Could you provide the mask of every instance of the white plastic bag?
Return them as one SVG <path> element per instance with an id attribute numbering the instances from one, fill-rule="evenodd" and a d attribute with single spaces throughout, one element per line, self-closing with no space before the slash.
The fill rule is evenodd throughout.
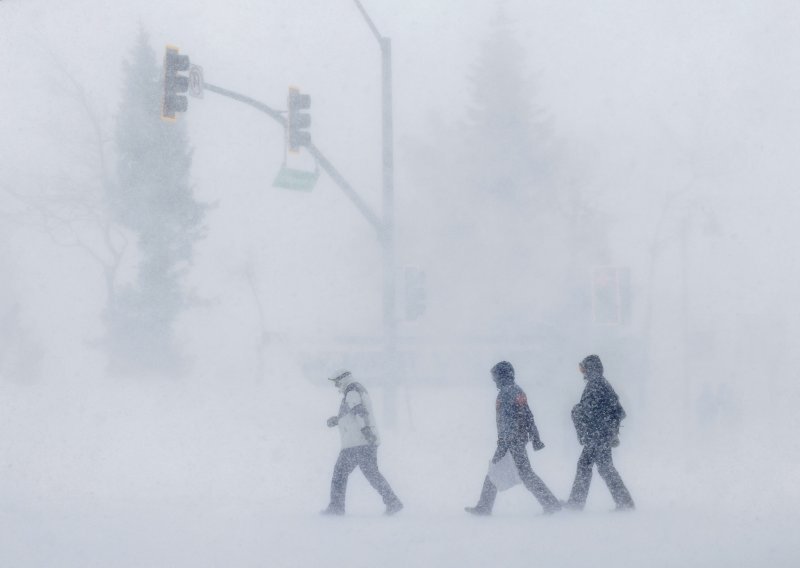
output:
<path id="1" fill-rule="evenodd" d="M 510 452 L 508 452 L 496 463 L 490 462 L 488 476 L 491 482 L 494 484 L 498 491 L 504 491 L 513 487 L 521 482 L 515 463 Z"/>

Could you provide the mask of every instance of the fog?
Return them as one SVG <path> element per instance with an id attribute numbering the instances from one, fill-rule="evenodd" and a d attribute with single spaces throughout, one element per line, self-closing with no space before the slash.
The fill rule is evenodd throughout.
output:
<path id="1" fill-rule="evenodd" d="M 387 273 L 385 238 L 325 170 L 311 190 L 282 189 L 272 184 L 282 167 L 313 172 L 317 166 L 308 148 L 286 153 L 284 128 L 264 112 L 207 90 L 171 123 L 135 110 L 137 72 L 162 66 L 165 45 L 176 46 L 202 69 L 205 81 L 285 112 L 290 85 L 311 96 L 311 140 L 383 224 L 381 48 L 352 0 L 192 1 L 0 0 L 0 518 L 5 529 L 0 561 L 7 566 L 147 566 L 488 565 L 577 565 L 794 566 L 800 558 L 791 545 L 800 497 L 795 479 L 800 458 L 797 378 L 800 262 L 796 258 L 800 129 L 800 5 L 783 0 L 632 1 L 413 0 L 361 2 L 381 35 L 392 40 L 394 259 Z M 548 448 L 531 456 L 534 469 L 560 498 L 567 498 L 580 449 L 569 415 L 583 388 L 578 362 L 597 352 L 628 414 L 614 458 L 637 503 L 636 513 L 614 516 L 604 483 L 596 478 L 585 513 L 545 517 L 523 488 L 501 493 L 492 519 L 463 518 L 462 506 L 473 504 L 495 442 L 494 389 L 488 370 L 501 359 L 513 362 Z M 375 520 L 381 506 L 358 472 L 353 475 L 345 520 L 321 518 L 339 441 L 324 425 L 340 401 L 326 377 L 344 366 L 371 391 L 382 436 L 381 467 L 406 504 L 399 517 Z M 395 291 L 393 318 L 385 316 L 386 289 Z M 153 138 L 128 135 L 153 120 Z M 159 195 L 161 187 L 181 187 L 180 194 Z"/>

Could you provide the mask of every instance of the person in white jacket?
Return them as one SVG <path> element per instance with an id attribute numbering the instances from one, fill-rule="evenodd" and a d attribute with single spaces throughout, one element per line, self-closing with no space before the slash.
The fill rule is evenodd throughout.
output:
<path id="1" fill-rule="evenodd" d="M 401 510 L 403 506 L 378 468 L 377 459 L 377 448 L 380 442 L 369 396 L 365 388 L 353 379 L 352 374 L 346 370 L 339 370 L 329 378 L 343 395 L 338 414 L 328 419 L 327 423 L 329 427 L 338 426 L 341 438 L 342 447 L 334 469 L 331 485 L 330 504 L 321 513 L 332 515 L 343 515 L 345 511 L 345 500 L 348 477 L 356 467 L 360 467 L 367 480 L 380 494 L 386 506 L 386 514 L 391 515 Z"/>

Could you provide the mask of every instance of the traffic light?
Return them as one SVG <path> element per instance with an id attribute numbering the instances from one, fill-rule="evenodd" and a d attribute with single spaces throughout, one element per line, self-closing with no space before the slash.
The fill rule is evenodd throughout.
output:
<path id="1" fill-rule="evenodd" d="M 405 312 L 406 320 L 415 320 L 420 316 L 424 314 L 426 310 L 426 298 L 425 273 L 421 270 L 411 266 L 405 268 L 404 289 L 405 287 Z"/>
<path id="2" fill-rule="evenodd" d="M 164 60 L 164 78 L 162 108 L 161 118 L 167 120 L 176 120 L 176 112 L 186 112 L 188 105 L 188 98 L 181 93 L 186 93 L 189 88 L 189 77 L 178 73 L 189 70 L 190 62 L 188 55 L 180 55 L 177 47 L 167 45 Z"/>
<path id="3" fill-rule="evenodd" d="M 297 152 L 301 146 L 308 146 L 311 142 L 311 135 L 307 130 L 311 124 L 311 118 L 310 114 L 301 111 L 309 109 L 311 104 L 310 95 L 306 94 L 301 94 L 298 88 L 290 87 L 287 100 L 288 112 L 287 137 L 287 144 L 290 151 Z"/>

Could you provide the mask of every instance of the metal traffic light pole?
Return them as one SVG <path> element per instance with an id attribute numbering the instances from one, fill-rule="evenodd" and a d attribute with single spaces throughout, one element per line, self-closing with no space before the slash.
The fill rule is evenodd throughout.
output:
<path id="1" fill-rule="evenodd" d="M 376 231 L 383 250 L 383 340 L 386 363 L 385 386 L 385 412 L 387 426 L 393 426 L 396 420 L 396 396 L 397 364 L 396 355 L 397 321 L 395 311 L 395 259 L 393 191 L 393 133 L 391 67 L 391 40 L 380 35 L 359 0 L 354 1 L 380 44 L 382 56 L 382 94 L 383 176 L 382 191 L 383 215 L 381 220 L 309 138 L 304 145 L 320 166 L 341 189 Z M 255 99 L 206 82 L 200 78 L 202 89 L 242 102 L 268 115 L 286 129 L 289 121 L 282 113 Z M 177 110 L 185 113 L 185 106 Z M 190 60 L 186 57 L 187 67 Z"/>
<path id="2" fill-rule="evenodd" d="M 306 148 L 320 166 L 340 188 L 376 231 L 378 239 L 382 245 L 384 266 L 383 306 L 384 346 L 387 368 L 385 377 L 384 400 L 386 426 L 391 427 L 395 425 L 397 408 L 395 382 L 397 375 L 395 370 L 396 336 L 394 267 L 392 191 L 391 113 L 389 111 L 387 131 L 387 114 L 384 112 L 384 142 L 388 132 L 389 147 L 384 143 L 384 174 L 383 194 L 384 210 L 383 221 L 378 217 L 335 167 L 313 143 L 309 142 Z M 280 112 L 259 101 L 238 93 L 204 82 L 203 89 L 242 102 L 268 115 L 285 128 L 288 124 L 287 118 Z"/>
<path id="3" fill-rule="evenodd" d="M 391 426 L 395 423 L 397 405 L 396 400 L 397 362 L 396 357 L 397 335 L 397 323 L 395 307 L 396 290 L 395 285 L 395 246 L 393 135 L 392 83 L 391 42 L 390 38 L 382 36 L 364 8 L 360 0 L 353 0 L 380 45 L 382 68 L 382 159 L 383 166 L 382 179 L 383 230 L 380 236 L 383 249 L 384 280 L 383 287 L 383 313 L 384 345 L 387 367 L 385 390 L 385 410 L 387 423 Z"/>

